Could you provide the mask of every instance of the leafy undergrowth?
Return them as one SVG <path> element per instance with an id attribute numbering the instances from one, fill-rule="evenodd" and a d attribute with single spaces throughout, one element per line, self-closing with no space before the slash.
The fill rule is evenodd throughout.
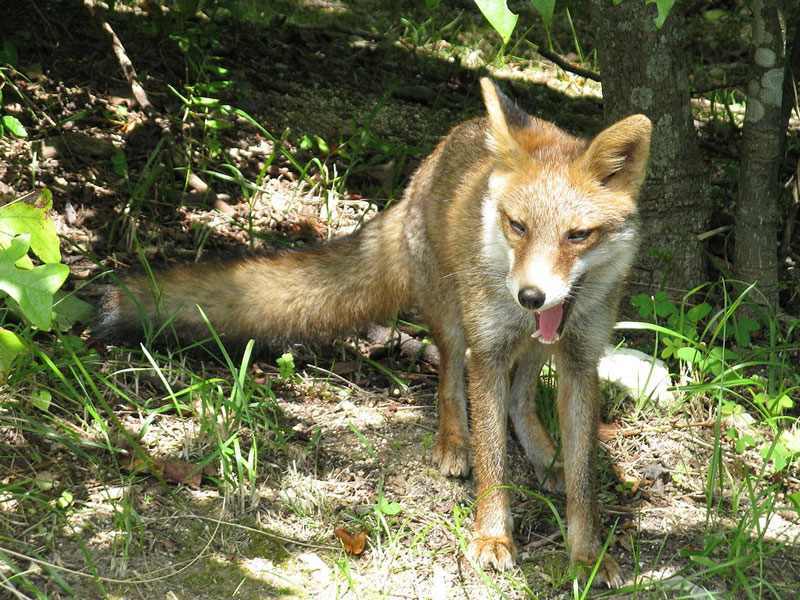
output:
<path id="1" fill-rule="evenodd" d="M 269 15 L 220 13 L 206 22 L 174 12 L 146 19 L 123 3 L 109 18 L 140 73 L 158 114 L 147 119 L 122 80 L 106 39 L 87 30 L 87 13 L 59 6 L 59 23 L 42 18 L 43 36 L 28 32 L 23 8 L 8 11 L 9 30 L 19 33 L 3 45 L 4 122 L 12 134 L 0 139 L 3 200 L 43 198 L 62 242 L 61 257 L 41 255 L 32 243 L 30 262 L 70 267 L 66 293 L 33 318 L 7 304 L 1 326 L 21 341 L 0 362 L 0 589 L 19 598 L 396 597 L 587 597 L 589 593 L 570 571 L 563 542 L 564 499 L 542 493 L 515 440 L 509 440 L 519 567 L 502 575 L 476 572 L 461 556 L 472 523 L 473 484 L 442 477 L 428 460 L 435 430 L 435 369 L 397 353 L 397 344 L 352 338 L 325 349 L 289 345 L 282 356 L 228 354 L 210 328 L 207 351 L 152 344 L 100 348 L 82 328 L 87 318 L 78 310 L 59 312 L 75 292 L 95 304 L 116 271 L 200 260 L 214 252 L 241 253 L 305 244 L 348 231 L 399 197 L 408 174 L 451 124 L 481 112 L 475 79 L 500 47 L 476 10 L 422 10 L 419 3 L 276 3 Z M 756 292 L 727 281 L 689 292 L 681 303 L 662 294 L 633 296 L 630 307 L 640 320 L 620 326 L 626 342 L 668 362 L 676 386 L 656 401 L 607 388 L 601 447 L 600 491 L 610 550 L 624 566 L 629 593 L 649 597 L 793 597 L 800 572 L 796 321 L 758 309 Z M 515 94 L 545 117 L 589 134 L 601 123 L 596 85 L 537 62 L 522 40 L 511 40 L 508 62 L 487 67 L 511 79 Z M 554 432 L 552 373 L 541 383 L 540 412 Z M 426 334 L 410 315 L 398 328 L 422 341 Z M 32 267 L 9 254 L 7 268 Z M 570 31 L 564 23 L 553 23 L 555 39 Z"/>

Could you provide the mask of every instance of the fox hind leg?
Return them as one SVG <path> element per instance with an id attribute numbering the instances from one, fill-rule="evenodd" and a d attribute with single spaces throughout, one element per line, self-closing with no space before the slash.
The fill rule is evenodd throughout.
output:
<path id="1" fill-rule="evenodd" d="M 433 330 L 434 337 L 440 354 L 438 394 L 438 431 L 433 450 L 433 461 L 444 475 L 454 477 L 466 477 L 470 472 L 469 449 L 465 383 L 465 357 L 466 345 L 460 325 L 455 314 L 455 319 L 439 320 Z"/>

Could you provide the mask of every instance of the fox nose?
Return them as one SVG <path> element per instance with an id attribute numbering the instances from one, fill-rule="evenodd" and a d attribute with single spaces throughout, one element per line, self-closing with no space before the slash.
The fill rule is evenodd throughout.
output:
<path id="1" fill-rule="evenodd" d="M 541 290 L 535 287 L 521 288 L 518 294 L 519 303 L 524 307 L 530 309 L 538 309 L 544 304 L 546 296 Z"/>

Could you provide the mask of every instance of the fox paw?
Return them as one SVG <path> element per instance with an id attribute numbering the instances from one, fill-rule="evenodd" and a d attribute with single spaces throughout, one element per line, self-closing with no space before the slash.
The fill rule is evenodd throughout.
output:
<path id="1" fill-rule="evenodd" d="M 593 586 L 598 587 L 619 588 L 624 584 L 621 568 L 616 560 L 610 554 L 605 553 L 599 568 L 592 582 Z M 584 574 L 588 575 L 594 567 L 595 561 L 589 560 L 581 560 L 577 562 Z"/>
<path id="2" fill-rule="evenodd" d="M 516 552 L 513 542 L 510 538 L 504 536 L 502 537 L 478 537 L 472 540 L 467 549 L 467 556 L 470 561 L 478 565 L 483 569 L 493 569 L 497 571 L 504 571 L 510 569 L 514 566 Z"/>
<path id="3" fill-rule="evenodd" d="M 434 464 L 438 466 L 440 472 L 444 475 L 450 477 L 465 477 L 470 473 L 469 452 L 469 445 L 461 441 L 455 441 L 452 437 L 446 436 L 439 436 L 433 448 L 432 459 Z"/>

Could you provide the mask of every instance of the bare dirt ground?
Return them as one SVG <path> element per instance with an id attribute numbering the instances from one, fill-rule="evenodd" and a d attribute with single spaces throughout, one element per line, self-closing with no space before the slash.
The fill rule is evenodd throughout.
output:
<path id="1" fill-rule="evenodd" d="M 55 2 L 3 8 L 8 29 L 18 31 L 19 72 L 11 78 L 29 100 L 9 109 L 37 115 L 26 140 L 0 141 L 0 194 L 11 198 L 46 186 L 54 192 L 54 213 L 73 285 L 95 304 L 110 272 L 138 266 L 135 243 L 155 266 L 313 243 L 353 229 L 363 219 L 398 198 L 410 172 L 451 125 L 481 112 L 476 82 L 490 49 L 412 47 L 398 15 L 378 2 L 286 3 L 285 11 L 256 25 L 236 20 L 213 26 L 214 42 L 193 58 L 180 51 L 180 40 L 136 11 L 120 11 L 109 17 L 159 114 L 173 119 L 143 118 L 106 39 L 83 10 Z M 260 357 L 250 373 L 274 393 L 280 434 L 261 443 L 258 476 L 244 494 L 229 493 L 206 477 L 199 485 L 172 484 L 127 470 L 124 458 L 106 451 L 107 432 L 87 413 L 61 414 L 59 424 L 82 442 L 82 456 L 34 431 L 4 426 L 0 431 L 0 483 L 34 480 L 55 503 L 65 489 L 75 498 L 69 511 L 0 496 L 0 546 L 20 553 L 9 558 L 49 597 L 102 598 L 567 598 L 574 593 L 557 515 L 564 515 L 564 498 L 543 495 L 515 440 L 510 441 L 519 568 L 503 575 L 476 573 L 460 554 L 471 525 L 472 482 L 447 479 L 431 466 L 429 456 L 435 430 L 435 369 L 354 337 L 325 350 L 293 346 L 299 376 L 279 379 L 273 357 Z M 638 591 L 641 597 L 726 597 L 729 583 L 710 574 L 696 580 L 673 574 L 690 564 L 688 556 L 743 525 L 734 509 L 721 518 L 715 507 L 731 503 L 728 491 L 707 503 L 707 475 L 714 448 L 713 406 L 701 402 L 635 411 L 632 402 L 609 390 L 601 465 L 602 522 L 615 532 L 609 551 L 619 558 L 629 579 L 665 579 L 654 592 Z M 133 406 L 113 399 L 112 409 L 126 430 L 138 435 L 151 457 L 200 460 L 212 444 L 195 414 L 141 410 L 142 405 L 165 398 L 165 388 L 139 352 L 100 347 L 92 365 L 144 404 Z M 272 133 L 306 164 L 324 141 L 334 158 L 306 182 L 270 141 L 241 118 L 212 137 L 187 116 L 169 86 L 188 81 L 187 62 L 216 56 L 236 83 L 218 94 L 222 101 L 241 108 Z M 603 119 L 595 85 L 531 63 L 509 85 L 523 106 L 580 134 L 597 132 Z M 776 597 L 793 597 L 800 577 L 800 523 L 784 497 L 800 485 L 794 472 L 769 520 L 747 528 L 764 532 L 765 564 Z M 226 163 L 253 180 L 262 175 L 258 191 L 246 196 L 238 184 L 198 172 L 205 185 L 185 181 L 185 155 L 185 148 L 211 171 Z M 175 389 L 192 382 L 186 371 L 229 378 L 216 361 L 177 356 L 164 368 Z M 724 443 L 725 486 L 741 483 L 742 473 L 760 469 L 760 457 L 736 454 Z M 363 554 L 344 551 L 335 528 L 368 535 Z M 367 13 L 380 23 L 396 20 L 388 35 L 360 28 Z M 463 17 L 466 40 L 475 40 L 480 16 Z M 24 388 L 1 390 L 10 401 L 24 401 Z M 211 140 L 221 147 L 214 157 L 199 150 Z M 334 167 L 349 167 L 344 187 Z M 310 151 L 300 147 L 303 134 L 312 142 Z"/>

